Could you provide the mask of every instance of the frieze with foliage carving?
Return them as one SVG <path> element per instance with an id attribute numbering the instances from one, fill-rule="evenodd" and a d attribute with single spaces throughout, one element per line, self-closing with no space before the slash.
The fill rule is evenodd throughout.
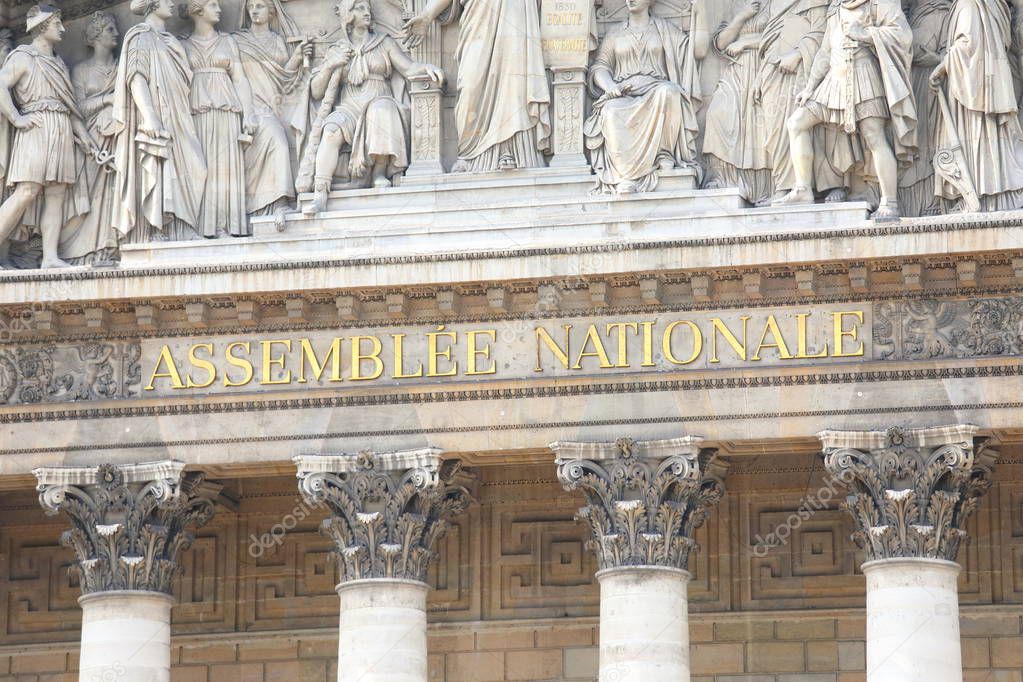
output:
<path id="1" fill-rule="evenodd" d="M 75 344 L 49 344 L 34 346 L 0 346 L 0 405 L 34 404 L 108 400 L 139 397 L 141 382 L 141 345 L 137 342 L 117 343 L 84 342 Z"/>

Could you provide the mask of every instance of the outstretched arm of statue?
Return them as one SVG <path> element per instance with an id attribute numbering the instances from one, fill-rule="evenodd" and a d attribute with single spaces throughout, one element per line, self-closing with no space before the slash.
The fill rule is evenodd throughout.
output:
<path id="1" fill-rule="evenodd" d="M 20 56 L 16 54 L 13 58 L 8 58 L 0 72 L 0 111 L 16 128 L 23 129 L 34 127 L 40 123 L 40 116 L 34 114 L 22 115 L 15 105 L 10 93 L 11 88 L 17 83 L 23 72 Z"/>
<path id="2" fill-rule="evenodd" d="M 424 75 L 437 84 L 443 84 L 445 76 L 442 69 L 432 64 L 415 61 L 398 46 L 396 42 L 391 41 L 391 47 L 389 53 L 393 68 L 407 79 Z"/>
<path id="3" fill-rule="evenodd" d="M 334 72 L 339 69 L 343 69 L 354 55 L 354 51 L 348 44 L 335 45 L 330 48 L 320 66 L 314 70 L 310 85 L 311 93 L 314 99 L 321 100 L 325 96 L 328 85 Z"/>
<path id="4" fill-rule="evenodd" d="M 621 97 L 623 93 L 621 86 L 615 81 L 610 70 L 602 66 L 597 66 L 592 70 L 591 75 L 593 82 L 609 97 L 614 98 Z"/>
<path id="5" fill-rule="evenodd" d="M 715 46 L 720 51 L 725 51 L 728 46 L 735 42 L 738 38 L 744 25 L 758 13 L 760 9 L 760 2 L 757 0 L 752 1 L 741 11 L 737 13 L 733 19 L 725 24 L 718 32 L 715 39 Z"/>
<path id="6" fill-rule="evenodd" d="M 800 106 L 804 105 L 826 76 L 830 69 L 831 36 L 829 30 L 825 35 L 820 47 L 815 56 L 810 69 L 807 82 L 803 90 L 797 97 L 797 101 Z"/>
<path id="7" fill-rule="evenodd" d="M 232 48 L 233 56 L 230 74 L 237 94 L 242 105 L 243 115 L 243 130 L 250 134 L 255 132 L 256 126 L 251 88 L 248 78 L 243 70 L 240 53 L 235 43 Z"/>
<path id="8" fill-rule="evenodd" d="M 139 123 L 139 131 L 154 138 L 170 139 L 170 137 L 155 109 L 152 99 L 148 83 L 141 74 L 135 73 L 130 82 L 130 89 L 133 101 L 138 109 L 142 120 Z"/>
<path id="9" fill-rule="evenodd" d="M 701 60 L 706 57 L 709 51 L 710 43 L 710 35 L 707 22 L 707 14 L 705 6 L 705 0 L 692 0 L 692 27 L 690 39 L 693 41 L 693 54 L 696 59 Z"/>
<path id="10" fill-rule="evenodd" d="M 425 37 L 432 23 L 457 0 L 431 0 L 423 12 L 409 19 L 403 26 L 404 42 L 406 48 L 411 49 L 419 45 Z"/>

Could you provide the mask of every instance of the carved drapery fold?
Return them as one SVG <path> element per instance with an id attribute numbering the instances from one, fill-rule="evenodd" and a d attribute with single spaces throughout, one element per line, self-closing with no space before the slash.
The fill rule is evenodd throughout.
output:
<path id="1" fill-rule="evenodd" d="M 845 483 L 851 491 L 841 506 L 852 515 L 857 527 L 851 539 L 865 551 L 867 561 L 894 558 L 933 558 L 955 561 L 961 545 L 968 541 L 966 524 L 991 484 L 992 467 L 999 454 L 982 442 L 974 447 L 975 426 L 957 425 L 925 429 L 904 429 L 893 427 L 884 432 L 850 432 L 828 431 L 820 433 L 825 466 L 831 475 Z"/>
<path id="2" fill-rule="evenodd" d="M 75 551 L 76 559 L 73 568 L 79 573 L 83 595 L 116 590 L 150 591 L 171 594 L 173 579 L 179 567 L 177 558 L 195 540 L 189 528 L 205 526 L 214 516 L 214 500 L 221 486 L 206 482 L 202 474 L 183 475 L 183 462 L 163 461 L 141 464 L 119 465 L 106 464 L 94 467 L 47 467 L 34 470 L 40 503 L 49 516 L 63 511 L 71 520 L 73 526 L 62 534 L 61 543 Z"/>
<path id="3" fill-rule="evenodd" d="M 311 505 L 325 505 L 331 513 L 321 524 L 320 532 L 332 540 L 343 583 L 361 579 L 388 578 L 425 582 L 430 561 L 435 556 L 437 543 L 450 527 L 448 520 L 466 510 L 471 500 L 470 492 L 455 480 L 461 471 L 459 462 L 442 462 L 440 449 L 429 449 L 392 453 L 365 452 L 354 455 L 296 457 L 300 491 Z"/>
<path id="4" fill-rule="evenodd" d="M 601 569 L 631 566 L 658 566 L 687 570 L 691 556 L 698 548 L 694 535 L 724 494 L 724 480 L 727 464 L 711 450 L 700 451 L 700 438 L 685 437 L 670 440 L 638 442 L 623 438 L 613 443 L 583 443 L 557 442 L 550 446 L 557 456 L 558 477 L 566 491 L 582 490 L 589 502 L 576 516 L 589 524 L 592 534 L 588 544 L 596 553 Z"/>

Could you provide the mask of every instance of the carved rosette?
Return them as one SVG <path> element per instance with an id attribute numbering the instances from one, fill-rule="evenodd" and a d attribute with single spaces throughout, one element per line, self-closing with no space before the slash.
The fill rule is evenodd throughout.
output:
<path id="1" fill-rule="evenodd" d="M 456 482 L 460 472 L 459 462 L 441 462 L 441 450 L 431 449 L 393 453 L 362 453 L 355 455 L 296 457 L 300 490 L 307 502 L 313 505 L 326 505 L 331 515 L 321 523 L 321 532 L 333 541 L 335 555 L 341 570 L 341 583 L 365 579 L 393 578 L 424 582 L 438 542 L 450 528 L 449 519 L 465 511 L 471 500 L 468 490 Z"/>
<path id="2" fill-rule="evenodd" d="M 194 537 L 188 529 L 205 525 L 214 515 L 214 500 L 221 486 L 206 482 L 202 474 L 183 475 L 184 463 L 172 461 L 127 465 L 103 465 L 96 467 L 47 467 L 34 470 L 40 502 L 49 516 L 63 511 L 72 521 L 72 528 L 62 534 L 61 543 L 75 551 L 74 569 L 79 573 L 83 595 L 118 590 L 150 591 L 171 594 L 173 579 L 178 569 L 178 555 L 192 544 Z"/>
<path id="3" fill-rule="evenodd" d="M 975 426 L 958 425 L 925 429 L 892 428 L 885 432 L 849 432 L 827 431 L 821 433 L 825 467 L 833 477 L 845 483 L 851 491 L 841 506 L 852 515 L 857 527 L 852 538 L 865 552 L 867 561 L 894 558 L 932 558 L 955 561 L 961 545 L 968 541 L 966 527 L 968 520 L 991 485 L 992 468 L 999 454 L 982 443 L 974 448 Z"/>
<path id="4" fill-rule="evenodd" d="M 727 464 L 716 457 L 714 451 L 699 449 L 700 438 L 686 437 L 670 440 L 638 442 L 623 438 L 613 443 L 582 443 L 558 442 L 550 446 L 557 456 L 558 477 L 566 491 L 582 490 L 589 503 L 578 512 L 577 518 L 588 522 L 592 533 L 588 546 L 596 553 L 601 569 L 635 566 L 656 566 L 687 570 L 691 555 L 700 548 L 694 539 L 695 530 L 702 526 L 724 494 L 724 480 Z"/>

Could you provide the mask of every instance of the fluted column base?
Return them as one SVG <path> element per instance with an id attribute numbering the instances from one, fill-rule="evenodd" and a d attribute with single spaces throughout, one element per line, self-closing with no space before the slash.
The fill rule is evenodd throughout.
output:
<path id="1" fill-rule="evenodd" d="M 419 581 L 390 579 L 365 579 L 343 583 L 336 588 L 340 598 L 340 618 L 338 682 L 426 682 L 428 674 L 426 599 L 429 586 Z"/>
<path id="2" fill-rule="evenodd" d="M 88 594 L 78 599 L 83 611 L 79 682 L 93 682 L 97 680 L 129 680 L 133 682 L 169 682 L 171 665 L 170 642 L 170 619 L 173 598 L 163 593 L 147 591 L 111 591 Z"/>
<path id="3" fill-rule="evenodd" d="M 595 575 L 600 582 L 600 625 L 599 682 L 688 682 L 690 678 L 690 663 L 687 590 L 691 574 L 681 569 L 647 566 L 604 569 Z"/>
<path id="4" fill-rule="evenodd" d="M 914 558 L 874 560 L 862 565 L 866 579 L 866 634 L 867 682 L 963 682 L 957 585 L 960 567 L 957 563 L 938 559 Z"/>

